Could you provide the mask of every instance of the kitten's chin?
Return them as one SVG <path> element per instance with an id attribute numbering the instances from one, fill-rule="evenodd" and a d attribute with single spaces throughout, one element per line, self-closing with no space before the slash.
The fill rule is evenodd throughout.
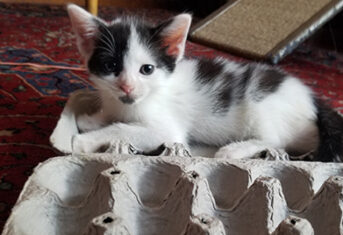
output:
<path id="1" fill-rule="evenodd" d="M 141 102 L 147 98 L 147 96 L 145 95 L 126 95 L 122 94 L 119 96 L 117 96 L 118 100 L 125 105 L 131 105 L 135 104 L 135 105 Z"/>
<path id="2" fill-rule="evenodd" d="M 136 101 L 135 99 L 131 97 L 126 95 L 127 96 L 120 96 L 119 99 L 123 104 L 131 105 L 132 104 L 136 102 Z"/>

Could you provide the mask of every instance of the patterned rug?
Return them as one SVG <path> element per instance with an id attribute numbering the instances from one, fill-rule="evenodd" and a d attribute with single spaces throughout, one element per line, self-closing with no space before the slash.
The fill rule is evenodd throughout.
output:
<path id="1" fill-rule="evenodd" d="M 93 87 L 87 79 L 87 74 L 80 70 L 82 64 L 75 46 L 75 39 L 71 31 L 69 21 L 63 8 L 59 7 L 48 7 L 0 4 L 0 146 L 0 229 L 2 228 L 28 176 L 32 173 L 32 169 L 40 162 L 60 154 L 49 145 L 49 137 L 63 108 L 69 93 L 80 88 Z M 333 106 L 343 113 L 343 55 L 330 51 L 317 49 L 304 44 L 278 66 L 301 78 L 308 84 L 322 97 L 331 102 Z M 234 61 L 243 61 L 243 59 L 193 43 L 187 42 L 187 56 L 200 56 L 209 57 L 222 56 Z M 156 22 L 169 17 L 173 13 L 160 10 L 140 10 L 136 13 Z M 107 19 L 114 15 L 127 14 L 135 14 L 135 11 L 107 8 L 100 11 L 100 15 Z M 40 67 L 25 66 L 15 63 L 32 63 L 50 66 Z"/>

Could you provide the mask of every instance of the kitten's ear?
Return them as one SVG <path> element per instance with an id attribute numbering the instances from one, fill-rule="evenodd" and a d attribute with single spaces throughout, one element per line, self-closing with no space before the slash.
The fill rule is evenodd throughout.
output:
<path id="1" fill-rule="evenodd" d="M 192 18 L 190 14 L 181 14 L 176 16 L 170 20 L 162 24 L 158 27 L 162 28 L 159 35 L 161 36 L 162 42 L 162 46 L 167 48 L 166 53 L 171 56 L 176 58 L 176 61 L 178 61 L 182 58 L 184 54 L 185 46 L 186 41 Z"/>
<path id="2" fill-rule="evenodd" d="M 96 20 L 97 18 L 86 11 L 80 7 L 74 4 L 68 4 L 67 9 L 69 17 L 71 21 L 72 27 L 76 35 L 78 48 L 82 56 L 84 56 L 87 60 L 93 51 L 94 46 L 94 42 L 98 31 L 98 26 Z"/>

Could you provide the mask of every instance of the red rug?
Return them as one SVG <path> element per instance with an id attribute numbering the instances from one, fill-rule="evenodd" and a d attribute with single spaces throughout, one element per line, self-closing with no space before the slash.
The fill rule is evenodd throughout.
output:
<path id="1" fill-rule="evenodd" d="M 69 93 L 79 88 L 92 87 L 87 80 L 87 74 L 73 69 L 37 68 L 24 66 L 0 64 L 0 205 L 0 228 L 2 228 L 27 178 L 38 163 L 60 154 L 49 145 L 49 138 Z M 7 62 L 34 63 L 79 68 L 83 66 L 74 43 L 75 39 L 71 31 L 69 21 L 63 8 L 57 7 L 20 6 L 0 4 L 0 62 Z M 343 55 L 329 51 L 316 49 L 302 44 L 296 51 L 282 62 L 280 66 L 289 72 L 301 78 L 308 84 L 321 96 L 331 102 L 333 106 L 343 113 Z M 208 57 L 223 56 L 232 60 L 244 60 L 197 44 L 189 42 L 187 46 L 187 56 L 204 56 Z M 153 21 L 157 21 L 169 17 L 172 13 L 159 10 L 148 11 L 140 10 L 139 14 L 144 15 Z M 101 10 L 100 15 L 108 19 L 112 16 L 129 12 L 118 9 L 107 8 L 105 12 Z"/>

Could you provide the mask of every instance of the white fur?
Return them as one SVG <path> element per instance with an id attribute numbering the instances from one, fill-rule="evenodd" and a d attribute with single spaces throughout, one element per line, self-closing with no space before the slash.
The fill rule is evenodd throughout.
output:
<path id="1" fill-rule="evenodd" d="M 172 27 L 176 27 L 186 24 L 184 39 L 180 45 L 181 55 L 174 71 L 171 75 L 161 68 L 157 68 L 152 75 L 142 75 L 139 71 L 142 64 L 148 64 L 157 65 L 148 48 L 142 45 L 133 26 L 129 41 L 128 52 L 124 59 L 124 69 L 118 78 L 114 79 L 114 75 L 103 79 L 93 78 L 102 95 L 102 113 L 92 116 L 96 122 L 101 123 L 105 120 L 110 120 L 113 124 L 103 128 L 90 131 L 82 134 L 76 135 L 73 141 L 73 150 L 77 152 L 93 152 L 117 139 L 129 142 L 141 150 L 153 150 L 163 143 L 169 143 L 178 142 L 187 145 L 187 141 L 190 134 L 195 141 L 205 143 L 213 147 L 222 147 L 215 157 L 243 158 L 250 157 L 268 148 L 281 148 L 298 153 L 303 153 L 315 149 L 318 144 L 318 131 L 315 124 L 316 116 L 316 110 L 311 97 L 311 91 L 297 79 L 289 78 L 281 85 L 277 91 L 258 102 L 248 99 L 241 103 L 232 105 L 226 115 L 212 113 L 213 97 L 221 83 L 211 88 L 199 85 L 195 80 L 196 60 L 181 59 L 190 21 L 190 15 L 182 15 L 177 17 Z M 131 95 L 136 101 L 132 104 L 124 104 L 118 99 L 125 94 L 118 87 L 121 82 L 134 87 Z M 238 74 L 242 72 L 240 67 L 235 63 L 224 61 L 226 70 Z M 79 119 L 79 123 L 93 122 L 88 115 L 85 120 Z M 120 21 L 112 21 L 113 25 Z M 233 144 L 225 146 L 228 142 Z M 168 28 L 169 32 L 174 28 Z"/>
<path id="2" fill-rule="evenodd" d="M 258 103 L 252 101 L 231 107 L 226 116 L 213 114 L 211 110 L 211 97 L 205 88 L 198 90 L 194 81 L 196 66 L 195 60 L 182 60 L 178 64 L 173 74 L 164 81 L 159 84 L 160 88 L 152 87 L 157 86 L 156 81 L 149 81 L 141 88 L 145 91 L 144 99 L 133 105 L 125 105 L 104 90 L 103 105 L 111 113 L 115 114 L 113 119 L 124 123 L 115 124 L 103 129 L 80 135 L 75 139 L 77 147 L 73 150 L 86 152 L 95 150 L 101 142 L 107 143 L 118 138 L 129 142 L 141 149 L 150 150 L 155 148 L 164 142 L 179 142 L 187 144 L 187 136 L 190 132 L 196 140 L 214 146 L 222 146 L 229 142 L 235 142 L 251 138 L 255 141 L 236 143 L 230 147 L 224 147 L 217 153 L 216 157 L 242 158 L 251 156 L 268 148 L 282 148 L 303 153 L 315 149 L 318 143 L 317 130 L 315 123 L 316 111 L 311 99 L 311 93 L 309 89 L 296 79 L 290 78 L 280 87 L 278 91 Z M 139 82 L 134 82 L 138 90 Z M 84 144 L 87 140 L 91 143 Z M 234 68 L 235 64 L 230 64 Z M 78 146 L 82 143 L 83 147 Z"/>
<path id="3" fill-rule="evenodd" d="M 65 109 L 65 110 L 61 115 L 59 120 L 53 132 L 50 137 L 50 143 L 57 149 L 65 153 L 69 153 L 72 152 L 72 137 L 76 135 L 78 132 L 78 127 L 76 121 L 75 123 L 75 118 L 74 114 L 67 109 Z"/>

